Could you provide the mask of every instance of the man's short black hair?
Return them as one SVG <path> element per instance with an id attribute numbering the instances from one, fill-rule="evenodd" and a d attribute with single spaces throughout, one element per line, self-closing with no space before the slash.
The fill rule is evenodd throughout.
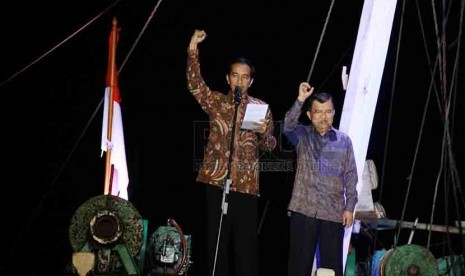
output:
<path id="1" fill-rule="evenodd" d="M 239 63 L 240 64 L 244 64 L 250 67 L 251 71 L 251 77 L 253 78 L 255 75 L 255 68 L 253 64 L 250 59 L 249 59 L 245 57 L 237 57 L 230 60 L 229 65 L 228 72 L 230 72 L 232 68 L 232 65 L 235 64 Z"/>
<path id="2" fill-rule="evenodd" d="M 330 93 L 324 92 L 318 92 L 313 94 L 312 94 L 308 100 L 308 106 L 307 110 L 310 111 L 311 108 L 314 101 L 318 101 L 320 103 L 324 103 L 330 100 L 334 108 L 335 104 L 333 98 Z"/>

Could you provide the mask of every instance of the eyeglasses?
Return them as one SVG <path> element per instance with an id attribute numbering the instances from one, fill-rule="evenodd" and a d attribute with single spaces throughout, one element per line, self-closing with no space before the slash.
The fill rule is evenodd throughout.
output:
<path id="1" fill-rule="evenodd" d="M 311 111 L 314 115 L 318 116 L 322 116 L 324 114 L 328 116 L 333 116 L 335 112 L 335 110 L 333 109 L 331 110 L 317 110 Z"/>

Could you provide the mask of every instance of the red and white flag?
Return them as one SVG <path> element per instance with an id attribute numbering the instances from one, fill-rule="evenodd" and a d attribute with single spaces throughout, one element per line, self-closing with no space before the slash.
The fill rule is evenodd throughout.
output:
<path id="1" fill-rule="evenodd" d="M 110 194 L 115 195 L 127 200 L 128 198 L 128 191 L 127 191 L 129 180 L 126 159 L 123 125 L 121 109 L 120 105 L 121 101 L 118 84 L 118 76 L 114 59 L 114 55 L 112 55 L 112 49 L 116 49 L 116 42 L 114 38 L 117 38 L 117 29 L 113 27 L 109 43 L 109 54 L 108 69 L 107 73 L 102 126 L 102 136 L 101 145 L 102 153 L 110 148 L 111 154 L 110 158 L 111 170 L 110 186 L 111 188 Z M 109 114 L 110 93 L 111 81 L 113 79 L 113 107 L 112 118 L 108 118 Z M 108 122 L 112 123 L 112 127 L 111 140 L 107 139 Z"/>

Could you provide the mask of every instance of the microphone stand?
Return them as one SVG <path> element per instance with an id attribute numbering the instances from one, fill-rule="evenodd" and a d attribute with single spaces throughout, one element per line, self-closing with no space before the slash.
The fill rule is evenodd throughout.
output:
<path id="1" fill-rule="evenodd" d="M 220 237 L 221 237 L 222 223 L 224 215 L 227 215 L 228 207 L 227 197 L 228 197 L 230 185 L 232 184 L 232 179 L 230 179 L 231 169 L 231 165 L 233 160 L 234 146 L 236 128 L 236 124 L 238 109 L 240 103 L 242 98 L 242 90 L 240 86 L 236 86 L 234 93 L 235 108 L 234 113 L 231 138 L 229 147 L 230 153 L 228 163 L 228 169 L 225 186 L 223 188 L 223 193 L 221 207 L 222 211 L 221 213 L 218 232 L 214 261 L 212 275 L 212 276 L 216 275 L 215 274 L 218 252 Z"/>

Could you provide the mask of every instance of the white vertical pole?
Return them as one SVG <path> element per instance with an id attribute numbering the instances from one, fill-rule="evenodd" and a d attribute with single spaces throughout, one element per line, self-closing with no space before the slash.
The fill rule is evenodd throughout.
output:
<path id="1" fill-rule="evenodd" d="M 354 149 L 359 181 L 357 185 L 357 191 L 360 193 L 367 150 L 381 81 L 391 34 L 392 24 L 395 12 L 397 0 L 365 0 L 363 8 L 352 62 L 349 74 L 349 79 L 343 107 L 339 129 L 349 135 L 352 140 Z M 346 229 L 344 237 L 343 264 L 345 268 L 352 231 L 352 227 Z"/>

